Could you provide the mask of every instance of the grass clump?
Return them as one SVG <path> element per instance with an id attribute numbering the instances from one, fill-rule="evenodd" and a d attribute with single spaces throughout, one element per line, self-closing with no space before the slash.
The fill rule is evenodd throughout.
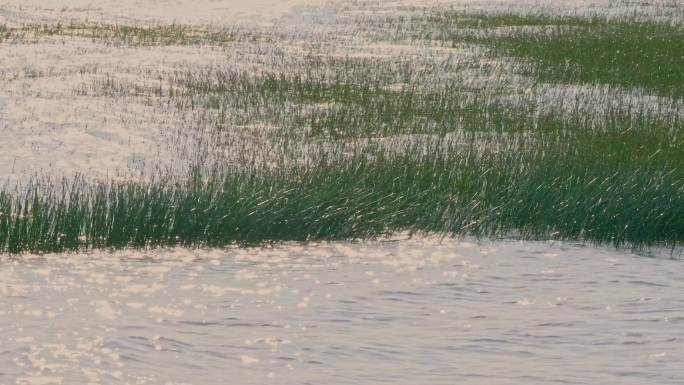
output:
<path id="1" fill-rule="evenodd" d="M 608 84 L 630 88 L 641 87 L 657 94 L 679 98 L 684 96 L 684 36 L 684 27 L 678 24 L 638 20 L 626 18 L 612 19 L 597 16 L 591 17 L 551 16 L 536 14 L 465 15 L 449 13 L 429 18 L 430 31 L 426 37 L 451 40 L 455 45 L 470 42 L 494 47 L 498 54 L 524 59 L 535 65 L 531 73 L 544 81 L 565 83 Z M 507 33 L 500 33 L 502 28 L 506 29 Z"/>
<path id="2" fill-rule="evenodd" d="M 379 151 L 342 162 L 322 155 L 307 166 L 244 169 L 190 183 L 162 183 L 91 184 L 79 180 L 46 189 L 35 188 L 23 194 L 0 194 L 0 243 L 4 252 L 53 252 L 94 248 L 148 247 L 157 246 L 215 246 L 283 241 L 366 239 L 401 231 L 485 237 L 514 236 L 521 239 L 548 239 L 579 240 L 623 246 L 674 245 L 684 240 L 684 161 L 679 153 L 681 138 L 669 146 L 661 146 L 661 140 L 671 133 L 626 131 L 619 135 L 608 133 L 572 138 L 547 137 L 547 141 L 515 142 L 502 138 L 499 150 L 469 146 L 444 149 L 407 145 L 398 156 Z M 625 155 L 625 148 L 636 152 Z"/>
<path id="3" fill-rule="evenodd" d="M 222 45 L 236 41 L 236 33 L 231 31 L 207 31 L 181 25 L 177 25 L 144 27 L 120 25 L 102 25 L 104 26 L 83 29 L 79 32 L 81 36 L 91 38 L 95 40 L 130 46 L 158 46 L 181 45 Z"/>
<path id="4" fill-rule="evenodd" d="M 255 47 L 254 53 L 268 64 L 264 70 L 241 72 L 230 66 L 154 73 L 147 78 L 95 76 L 79 96 L 137 98 L 145 104 L 177 109 L 197 131 L 198 153 L 189 155 L 201 170 L 187 178 L 175 177 L 149 182 L 99 183 L 78 179 L 51 184 L 35 182 L 20 190 L 0 192 L 0 252 L 56 252 L 97 248 L 246 245 L 282 241 L 367 239 L 399 232 L 522 238 L 575 240 L 624 246 L 679 245 L 684 241 L 684 126 L 677 99 L 658 98 L 657 102 L 610 97 L 607 93 L 543 95 L 544 88 L 516 89 L 517 84 L 465 83 L 463 78 L 481 67 L 468 60 L 464 73 L 441 73 L 442 69 L 459 70 L 450 59 L 425 60 L 418 65 L 392 58 L 345 59 L 320 57 L 263 59 L 264 47 Z M 419 19 L 432 30 L 424 38 L 491 45 L 495 54 L 521 57 L 536 64 L 527 67 L 533 75 L 550 82 L 605 84 L 645 88 L 664 95 L 677 96 L 679 79 L 673 70 L 678 56 L 663 43 L 667 26 L 639 21 L 625 27 L 620 20 L 516 15 L 443 15 Z M 103 28 L 86 31 L 96 38 L 128 45 L 184 44 L 195 41 L 194 30 L 173 26 L 169 29 Z M 635 57 L 643 43 L 636 34 L 653 29 L 655 58 Z M 661 64 L 664 78 L 642 76 L 634 70 L 650 60 Z M 591 67 L 594 59 L 572 51 L 585 49 L 609 62 L 601 68 Z M 40 32 L 79 36 L 85 30 L 64 27 Z M 616 38 L 619 50 L 606 42 Z"/>
<path id="5" fill-rule="evenodd" d="M 0 42 L 1 42 L 6 39 L 9 38 L 10 34 L 9 30 L 8 29 L 5 25 L 0 25 Z"/>
<path id="6" fill-rule="evenodd" d="M 184 76 L 178 82 L 179 96 L 192 98 L 193 102 L 204 108 L 234 111 L 240 109 L 248 111 L 273 110 L 288 111 L 287 116 L 270 122 L 284 128 L 284 135 L 290 135 L 297 130 L 304 130 L 308 139 L 330 140 L 346 140 L 362 138 L 383 138 L 400 135 L 417 134 L 442 135 L 459 132 L 506 133 L 513 134 L 538 133 L 551 133 L 555 135 L 590 135 L 594 130 L 618 133 L 627 129 L 646 131 L 654 127 L 673 128 L 682 126 L 681 118 L 657 112 L 644 112 L 630 105 L 617 103 L 605 108 L 601 115 L 593 116 L 584 112 L 591 110 L 590 101 L 574 101 L 574 110 L 566 113 L 541 105 L 534 95 L 517 94 L 514 102 L 494 93 L 484 94 L 467 92 L 458 81 L 447 81 L 437 89 L 406 84 L 393 88 L 379 82 L 363 82 L 340 79 L 320 79 L 295 75 L 276 75 L 250 76 L 221 74 L 208 77 Z"/>

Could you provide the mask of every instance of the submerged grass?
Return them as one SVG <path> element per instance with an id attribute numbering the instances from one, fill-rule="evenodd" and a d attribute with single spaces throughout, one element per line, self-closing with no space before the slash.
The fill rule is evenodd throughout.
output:
<path id="1" fill-rule="evenodd" d="M 164 46 L 213 45 L 223 45 L 235 42 L 240 37 L 245 38 L 247 34 L 242 34 L 236 30 L 213 30 L 180 24 L 139 26 L 98 23 L 93 24 L 78 22 L 60 23 L 53 24 L 31 24 L 13 28 L 5 28 L 4 34 L 6 39 L 12 38 L 19 42 L 25 42 L 44 37 L 83 38 L 109 45 L 135 47 Z M 0 28 L 0 41 L 4 32 Z"/>
<path id="2" fill-rule="evenodd" d="M 573 110 L 565 113 L 541 104 L 535 95 L 515 94 L 513 100 L 495 92 L 475 93 L 467 90 L 458 81 L 446 81 L 438 88 L 427 88 L 408 83 L 392 87 L 377 81 L 351 81 L 344 79 L 321 79 L 308 76 L 266 74 L 258 77 L 220 73 L 209 76 L 195 76 L 181 77 L 175 96 L 181 96 L 180 103 L 186 103 L 189 96 L 195 107 L 231 111 L 260 111 L 267 105 L 273 119 L 270 123 L 284 128 L 284 134 L 289 136 L 298 131 L 303 131 L 308 139 L 331 140 L 342 140 L 415 134 L 443 135 L 461 131 L 520 134 L 525 133 L 563 135 L 589 135 L 597 131 L 618 133 L 627 130 L 678 130 L 684 123 L 681 116 L 641 110 L 630 105 L 613 104 L 605 107 L 601 115 L 587 115 L 593 101 L 569 100 L 567 104 L 573 106 Z M 275 115 L 272 109 L 288 111 L 287 119 Z M 257 120 L 257 115 L 251 115 L 248 120 Z M 261 119 L 270 120 L 267 115 Z"/>

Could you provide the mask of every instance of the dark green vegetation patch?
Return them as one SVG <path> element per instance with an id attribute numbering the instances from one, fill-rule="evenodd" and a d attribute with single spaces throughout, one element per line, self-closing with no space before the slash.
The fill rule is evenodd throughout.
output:
<path id="1" fill-rule="evenodd" d="M 684 241 L 684 189 L 682 167 L 663 168 L 663 162 L 667 156 L 645 153 L 637 158 L 643 163 L 623 165 L 615 156 L 613 138 L 603 138 L 592 145 L 567 152 L 539 152 L 437 157 L 421 162 L 410 158 L 358 160 L 345 166 L 320 164 L 314 168 L 236 175 L 207 184 L 177 187 L 135 184 L 94 186 L 77 182 L 59 195 L 36 191 L 21 199 L 0 194 L 0 210 L 8 214 L 0 215 L 0 239 L 6 252 L 75 250 L 86 247 L 139 247 L 169 245 L 201 245 L 254 244 L 266 241 L 363 239 L 404 231 L 450 235 L 470 234 L 483 237 L 514 236 L 524 239 L 584 239 L 621 245 L 649 245 Z M 633 146 L 641 137 L 628 134 L 623 138 Z"/>
<path id="2" fill-rule="evenodd" d="M 500 14 L 494 15 L 444 13 L 411 19 L 409 35 L 456 47 L 487 47 L 485 60 L 516 61 L 514 76 L 524 75 L 522 90 L 505 69 L 497 71 L 473 61 L 416 63 L 384 58 L 307 58 L 282 71 L 241 72 L 214 68 L 168 74 L 156 86 L 132 84 L 108 75 L 81 89 L 81 96 L 138 98 L 195 113 L 213 146 L 241 153 L 232 141 L 245 129 L 270 128 L 248 133 L 262 141 L 238 162 L 220 162 L 185 179 L 159 177 L 158 182 L 95 183 L 79 179 L 53 184 L 36 183 L 18 191 L 0 193 L 0 250 L 7 252 L 46 252 L 100 248 L 250 244 L 281 241 L 367 239 L 404 231 L 416 234 L 469 235 L 498 238 L 577 240 L 623 246 L 680 245 L 684 240 L 684 147 L 682 107 L 684 36 L 680 25 L 641 20 Z M 104 40 L 153 45 L 202 43 L 190 27 L 132 27 L 100 28 L 95 31 L 73 29 L 74 33 L 98 33 Z M 604 93 L 546 95 L 548 90 L 565 84 L 603 85 L 616 94 Z M 655 102 L 645 97 L 636 102 L 627 94 L 637 89 L 659 96 Z M 467 82 L 467 75 L 497 81 Z M 196 155 L 200 168 L 204 153 Z"/>
<path id="3" fill-rule="evenodd" d="M 608 84 L 626 87 L 641 87 L 661 95 L 683 98 L 684 92 L 684 25 L 664 22 L 643 21 L 631 19 L 610 19 L 603 17 L 564 17 L 541 15 L 507 14 L 491 16 L 454 14 L 447 13 L 427 19 L 434 31 L 432 37 L 449 40 L 456 44 L 468 42 L 494 47 L 498 55 L 506 55 L 524 59 L 535 65 L 528 73 L 545 81 L 571 83 Z"/>

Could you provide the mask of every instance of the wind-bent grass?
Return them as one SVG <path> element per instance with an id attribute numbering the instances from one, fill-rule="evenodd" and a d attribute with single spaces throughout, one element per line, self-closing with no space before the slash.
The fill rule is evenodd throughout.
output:
<path id="1" fill-rule="evenodd" d="M 215 74 L 211 77 L 181 77 L 175 94 L 182 97 L 180 103 L 185 103 L 190 96 L 194 103 L 206 108 L 227 111 L 260 111 L 268 105 L 269 116 L 250 115 L 248 120 L 263 119 L 284 129 L 286 136 L 302 129 L 308 138 L 341 140 L 365 137 L 383 137 L 411 134 L 423 134 L 442 135 L 453 132 L 470 131 L 497 133 L 553 133 L 557 135 L 589 135 L 595 131 L 619 132 L 630 129 L 647 131 L 654 127 L 678 129 L 683 123 L 680 116 L 637 110 L 632 112 L 633 106 L 621 105 L 607 106 L 601 116 L 586 115 L 590 101 L 576 103 L 574 112 L 564 113 L 541 105 L 533 96 L 520 94 L 514 102 L 492 93 L 482 95 L 465 91 L 459 82 L 449 81 L 436 90 L 407 84 L 392 88 L 381 82 L 363 79 L 354 81 L 268 74 L 256 77 L 234 74 Z M 288 111 L 286 118 L 273 113 L 272 109 Z"/>
<path id="2" fill-rule="evenodd" d="M 239 152 L 257 151 L 233 163 L 221 162 L 186 179 L 175 177 L 154 182 L 98 183 L 77 179 L 54 184 L 37 182 L 15 192 L 0 192 L 0 252 L 53 252 L 98 248 L 174 246 L 216 246 L 284 241 L 364 239 L 400 232 L 587 241 L 621 246 L 680 245 L 684 240 L 684 143 L 680 96 L 683 81 L 673 69 L 681 58 L 677 43 L 666 47 L 666 34 L 682 32 L 676 26 L 602 19 L 514 15 L 439 15 L 419 19 L 426 30 L 415 32 L 423 38 L 490 45 L 494 53 L 533 61 L 527 73 L 547 82 L 609 84 L 626 88 L 643 87 L 662 96 L 655 106 L 611 99 L 602 109 L 594 105 L 603 101 L 588 96 L 564 101 L 564 107 L 549 107 L 540 95 L 501 85 L 475 89 L 459 82 L 459 77 L 440 77 L 438 65 L 421 70 L 379 59 L 319 59 L 296 61 L 280 73 L 270 68 L 257 73 L 215 69 L 169 74 L 158 87 L 105 75 L 83 89 L 82 95 L 100 97 L 142 97 L 197 114 L 193 117 L 207 124 L 213 147 L 222 147 L 221 136 L 237 137 L 240 126 L 274 127 L 272 136 L 250 132 L 250 140 L 264 140 L 253 147 L 230 147 L 225 150 Z M 119 28 L 98 30 L 104 40 L 128 45 L 205 43 L 193 38 L 193 29 L 146 30 Z M 635 70 L 645 65 L 661 65 L 658 77 L 650 67 L 643 75 Z M 650 33 L 655 41 L 649 48 L 639 33 Z M 607 61 L 602 68 L 593 68 L 595 54 Z M 591 55 L 573 51 L 588 49 Z M 655 55 L 642 58 L 636 52 Z M 199 167 L 204 155 L 196 155 Z"/>
<path id="3" fill-rule="evenodd" d="M 630 173 L 606 171 L 596 173 L 560 162 L 550 166 L 537 164 L 520 169 L 508 167 L 500 160 L 454 163 L 447 159 L 436 159 L 428 163 L 396 162 L 361 162 L 352 167 L 321 168 L 299 172 L 294 175 L 266 175 L 259 177 L 234 177 L 196 189 L 139 185 L 90 187 L 78 184 L 62 197 L 33 193 L 23 203 L 24 207 L 3 195 L 2 210 L 22 213 L 14 217 L 5 216 L 0 223 L 4 250 L 10 252 L 30 251 L 35 252 L 73 250 L 88 247 L 137 247 L 167 245 L 203 245 L 216 246 L 286 240 L 327 240 L 376 237 L 398 231 L 433 232 L 449 235 L 506 236 L 515 231 L 521 239 L 585 239 L 622 245 L 626 243 L 640 246 L 661 243 L 681 242 L 684 233 L 682 175 L 673 171 L 667 173 L 648 167 Z"/>
<path id="4" fill-rule="evenodd" d="M 283 167 L 267 170 L 253 168 L 235 172 L 223 178 L 185 184 L 163 183 L 141 184 L 89 184 L 79 181 L 46 190 L 34 189 L 18 198 L 7 194 L 0 195 L 0 244 L 6 252 L 39 252 L 73 250 L 95 247 L 142 247 L 166 245 L 213 246 L 292 240 L 332 240 L 376 237 L 400 231 L 486 237 L 513 236 L 523 239 L 566 239 L 636 246 L 676 244 L 684 240 L 684 162 L 678 153 L 682 140 L 651 153 L 650 137 L 670 134 L 627 131 L 618 136 L 608 133 L 566 141 L 548 137 L 550 144 L 541 143 L 527 148 L 508 142 L 504 151 L 490 151 L 480 148 L 455 148 L 446 152 L 436 149 L 421 157 L 417 156 L 419 149 L 408 146 L 402 156 L 386 157 L 383 152 L 342 163 L 322 159 L 312 167 Z M 637 151 L 624 156 L 624 149 Z"/>
<path id="5" fill-rule="evenodd" d="M 428 23 L 433 29 L 426 37 L 450 40 L 455 44 L 466 42 L 482 44 L 495 47 L 497 54 L 516 57 L 530 61 L 534 66 L 530 73 L 544 81 L 568 83 L 608 84 L 626 87 L 642 87 L 658 94 L 680 98 L 684 96 L 684 36 L 684 25 L 627 19 L 610 19 L 603 17 L 566 17 L 535 14 L 466 15 L 446 13 L 428 18 Z M 506 33 L 501 33 L 502 28 L 506 29 Z"/>

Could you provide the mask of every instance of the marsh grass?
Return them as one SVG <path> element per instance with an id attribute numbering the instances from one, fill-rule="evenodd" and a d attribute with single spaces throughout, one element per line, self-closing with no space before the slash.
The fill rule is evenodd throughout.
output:
<path id="1" fill-rule="evenodd" d="M 526 74 L 538 77 L 541 81 L 577 84 L 609 84 L 628 88 L 642 87 L 656 94 L 680 98 L 684 96 L 684 38 L 684 26 L 677 23 L 656 22 L 622 18 L 557 16 L 538 14 L 501 14 L 497 15 L 447 13 L 427 18 L 426 37 L 450 40 L 452 44 L 473 43 L 494 47 L 496 54 L 524 59 L 534 65 Z"/>
<path id="2" fill-rule="evenodd" d="M 10 36 L 10 33 L 8 29 L 5 25 L 0 25 L 0 42 L 1 42 L 6 39 Z"/>
<path id="3" fill-rule="evenodd" d="M 0 194 L 0 242 L 5 252 L 53 252 L 91 248 L 147 247 L 176 245 L 193 246 L 215 246 L 283 241 L 366 239 L 401 231 L 487 237 L 515 236 L 522 239 L 568 239 L 636 246 L 680 243 L 684 235 L 684 176 L 680 164 L 664 167 L 671 158 L 670 149 L 649 155 L 645 152 L 626 164 L 614 151 L 619 146 L 612 137 L 572 144 L 559 151 L 495 152 L 463 152 L 416 161 L 410 149 L 405 155 L 389 158 L 381 153 L 342 164 L 320 161 L 315 167 L 268 170 L 252 169 L 196 184 L 164 183 L 91 184 L 78 180 L 62 184 L 59 189 L 35 189 L 20 195 Z M 644 137 L 627 135 L 625 141 L 639 142 Z"/>
<path id="4" fill-rule="evenodd" d="M 624 246 L 681 245 L 684 240 L 684 127 L 678 98 L 677 53 L 665 45 L 666 30 L 678 27 L 627 21 L 520 15 L 455 15 L 450 13 L 418 18 L 420 29 L 411 32 L 424 39 L 491 46 L 493 55 L 521 58 L 529 76 L 545 82 L 607 84 L 626 88 L 643 87 L 663 96 L 656 104 L 599 100 L 593 97 L 562 100 L 565 109 L 549 107 L 540 87 L 528 93 L 505 84 L 473 89 L 456 77 L 441 77 L 439 64 L 418 71 L 409 61 L 313 57 L 282 64 L 283 70 L 243 71 L 212 68 L 166 74 L 159 87 L 106 75 L 81 88 L 84 96 L 119 98 L 140 97 L 191 115 L 207 129 L 212 149 L 240 153 L 239 163 L 222 159 L 203 170 L 206 148 L 195 154 L 196 166 L 188 177 L 159 175 L 152 182 L 93 182 L 81 177 L 57 182 L 35 181 L 20 188 L 0 192 L 0 249 L 4 252 L 56 252 L 97 248 L 248 245 L 282 241 L 369 239 L 399 232 L 537 240 L 558 239 Z M 130 45 L 205 44 L 190 31 L 173 25 L 170 30 L 111 27 L 95 31 L 72 29 L 75 37 L 92 32 L 96 39 Z M 588 49 L 609 62 L 603 69 L 590 68 L 592 58 L 573 55 L 573 49 Z M 272 134 L 248 132 L 249 141 L 234 140 L 242 126 L 274 127 Z M 661 64 L 663 78 L 645 78 L 634 69 L 644 65 Z M 646 47 L 637 32 L 652 32 L 655 46 Z M 617 38 L 617 49 L 631 49 L 624 55 L 605 42 Z M 66 36 L 68 28 L 40 31 Z M 653 52 L 654 58 L 635 58 L 636 52 Z M 550 51 L 537 51 L 533 43 Z"/>
<path id="5" fill-rule="evenodd" d="M 5 39 L 12 38 L 19 42 L 26 42 L 45 37 L 57 37 L 75 39 L 88 39 L 92 41 L 115 46 L 139 47 L 162 46 L 214 45 L 218 46 L 232 43 L 240 38 L 247 39 L 247 33 L 241 34 L 237 29 L 229 30 L 215 30 L 179 24 L 142 26 L 99 23 L 92 24 L 79 22 L 70 22 L 68 23 L 44 24 L 31 24 L 5 30 Z"/>
<path id="6" fill-rule="evenodd" d="M 283 146 L 280 164 L 267 167 L 259 161 L 243 163 L 210 175 L 196 175 L 188 179 L 164 179 L 149 183 L 97 184 L 76 180 L 46 187 L 1 195 L 0 240 L 5 252 L 38 252 L 106 248 L 173 246 L 217 246 L 284 241 L 367 239 L 400 232 L 441 234 L 445 236 L 514 237 L 522 239 L 565 239 L 638 247 L 680 244 L 684 237 L 684 168 L 682 124 L 678 117 L 636 113 L 631 115 L 619 108 L 588 120 L 581 112 L 541 114 L 533 105 L 469 104 L 467 109 L 454 108 L 448 101 L 464 95 L 449 87 L 428 97 L 416 90 L 387 90 L 383 85 L 272 76 L 215 75 L 177 79 L 182 90 L 169 99 L 193 100 L 200 111 L 212 108 L 259 110 L 265 106 L 290 111 L 274 122 L 286 129 L 272 140 L 296 145 L 321 138 L 317 135 L 289 140 L 294 121 L 306 124 L 308 119 L 296 119 L 287 104 L 346 106 L 345 118 L 329 121 L 330 126 L 345 136 L 325 136 L 321 142 L 354 140 L 364 135 L 382 138 L 405 134 L 408 128 L 438 136 L 443 135 L 443 128 L 422 126 L 428 118 L 445 124 L 460 135 L 458 143 L 428 145 L 408 139 L 400 150 L 390 153 L 380 148 L 360 150 L 349 160 L 320 150 L 305 165 L 286 162 L 294 150 Z M 372 126 L 378 111 L 410 109 L 406 115 L 387 115 L 406 125 Z M 197 101 L 199 96 L 212 101 L 206 106 Z"/>
<path id="7" fill-rule="evenodd" d="M 222 73 L 199 77 L 194 75 L 176 79 L 177 89 L 175 94 L 183 104 L 190 97 L 195 104 L 207 109 L 258 111 L 265 109 L 287 110 L 288 114 L 270 122 L 284 129 L 284 135 L 291 135 L 296 129 L 305 132 L 308 139 L 342 140 L 366 137 L 386 137 L 411 134 L 444 135 L 448 133 L 464 131 L 517 134 L 547 134 L 564 137 L 582 135 L 590 136 L 597 132 L 619 133 L 626 130 L 645 132 L 663 130 L 678 131 L 682 124 L 681 115 L 645 110 L 626 103 L 614 103 L 605 107 L 600 115 L 587 115 L 594 100 L 568 101 L 574 103 L 574 110 L 563 112 L 546 106 L 537 96 L 521 93 L 510 95 L 490 92 L 475 93 L 463 88 L 457 81 L 447 81 L 438 88 L 423 87 L 408 83 L 393 88 L 382 82 L 365 79 L 331 79 L 279 74 L 265 74 L 261 76 L 247 76 L 237 73 Z"/>

